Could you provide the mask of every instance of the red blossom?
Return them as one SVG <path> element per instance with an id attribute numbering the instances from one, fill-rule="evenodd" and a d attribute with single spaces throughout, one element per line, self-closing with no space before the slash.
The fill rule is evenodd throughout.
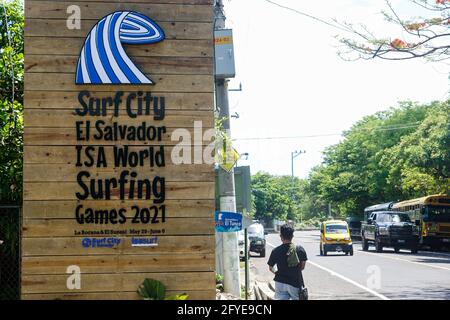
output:
<path id="1" fill-rule="evenodd" d="M 396 49 L 402 49 L 407 47 L 408 46 L 406 42 L 402 40 L 397 38 L 398 39 L 394 39 L 391 43 L 391 46 L 395 48 Z"/>

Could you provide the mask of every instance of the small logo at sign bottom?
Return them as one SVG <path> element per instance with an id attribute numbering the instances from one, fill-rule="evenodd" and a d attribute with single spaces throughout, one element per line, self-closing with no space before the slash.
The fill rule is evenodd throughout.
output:
<path id="1" fill-rule="evenodd" d="M 121 243 L 121 239 L 115 238 L 83 238 L 82 241 L 82 246 L 85 248 L 91 248 L 89 247 L 96 248 L 112 248 L 117 246 Z"/>
<path id="2" fill-rule="evenodd" d="M 131 239 L 131 243 L 132 247 L 151 247 L 158 246 L 158 238 L 156 237 L 151 237 L 149 238 L 133 238 Z"/>

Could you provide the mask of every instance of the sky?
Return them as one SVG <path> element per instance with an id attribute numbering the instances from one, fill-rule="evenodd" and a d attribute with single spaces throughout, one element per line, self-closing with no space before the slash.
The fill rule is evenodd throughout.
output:
<path id="1" fill-rule="evenodd" d="M 342 140 L 341 133 L 363 117 L 398 105 L 398 101 L 410 100 L 424 103 L 448 98 L 450 66 L 440 63 L 430 63 L 423 60 L 393 61 L 376 60 L 349 62 L 340 58 L 337 54 L 339 44 L 335 37 L 346 33 L 308 18 L 275 6 L 263 0 L 224 0 L 228 28 L 233 29 L 236 66 L 236 77 L 230 81 L 229 89 L 237 89 L 242 82 L 243 92 L 230 92 L 230 114 L 239 113 L 239 119 L 232 118 L 231 133 L 235 147 L 239 153 L 248 153 L 248 159 L 239 160 L 238 165 L 250 165 L 252 174 L 263 171 L 278 175 L 291 175 L 291 152 L 298 150 L 307 151 L 294 159 L 294 175 L 305 179 L 311 169 L 322 162 L 322 150 Z M 401 31 L 390 26 L 379 13 L 386 8 L 384 0 L 324 0 L 318 1 L 274 0 L 279 3 L 331 22 L 332 18 L 353 23 L 363 23 L 378 35 L 391 38 L 402 38 Z M 423 11 L 406 0 L 393 0 L 394 7 L 405 17 L 419 16 Z M 282 139 L 272 139 L 275 137 L 290 137 Z"/>

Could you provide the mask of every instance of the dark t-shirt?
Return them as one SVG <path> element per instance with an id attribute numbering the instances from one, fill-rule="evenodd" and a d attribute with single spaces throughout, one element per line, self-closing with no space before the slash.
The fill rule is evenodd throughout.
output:
<path id="1" fill-rule="evenodd" d="M 274 281 L 290 285 L 299 288 L 300 286 L 300 271 L 299 267 L 288 267 L 287 260 L 287 253 L 291 244 L 282 244 L 273 250 L 268 261 L 268 265 L 272 267 L 276 264 L 278 269 L 275 275 Z M 296 248 L 298 257 L 300 261 L 307 261 L 307 254 L 302 246 L 298 245 Z"/>

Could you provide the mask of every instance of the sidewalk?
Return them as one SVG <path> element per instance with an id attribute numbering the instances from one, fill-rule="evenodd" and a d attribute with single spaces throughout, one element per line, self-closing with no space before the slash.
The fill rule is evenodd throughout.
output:
<path id="1" fill-rule="evenodd" d="M 248 300 L 273 300 L 274 296 L 274 281 L 262 281 L 262 279 L 257 280 L 257 277 L 255 273 L 255 266 L 252 260 L 253 259 L 249 259 L 249 263 L 250 283 L 251 293 Z M 246 275 L 242 269 L 241 274 L 242 284 L 245 280 L 244 276 Z"/>
<path id="2" fill-rule="evenodd" d="M 249 258 L 249 286 L 248 291 L 249 297 L 248 295 L 248 300 L 255 300 L 255 289 L 254 291 L 256 281 L 254 272 L 252 270 L 252 266 L 253 266 L 251 258 Z M 242 292 L 242 299 L 246 299 L 244 298 L 245 282 L 245 265 L 244 261 L 241 261 L 240 264 L 241 268 L 240 269 L 240 276 Z"/>
<path id="3" fill-rule="evenodd" d="M 240 271 L 241 293 L 241 297 L 237 297 L 227 293 L 223 293 L 217 292 L 216 297 L 217 300 L 245 300 L 244 296 L 245 292 L 245 266 L 244 261 L 240 261 Z M 252 273 L 252 262 L 250 258 L 249 261 L 249 281 L 248 296 L 248 300 L 256 300 L 255 291 L 255 282 L 256 284 L 255 275 L 253 271 Z"/>
<path id="4" fill-rule="evenodd" d="M 266 282 L 259 281 L 255 281 L 255 290 L 254 288 L 255 295 L 255 299 L 258 300 L 274 300 L 274 293 L 275 295 L 274 289 L 274 285 L 273 281 L 268 283 Z"/>

